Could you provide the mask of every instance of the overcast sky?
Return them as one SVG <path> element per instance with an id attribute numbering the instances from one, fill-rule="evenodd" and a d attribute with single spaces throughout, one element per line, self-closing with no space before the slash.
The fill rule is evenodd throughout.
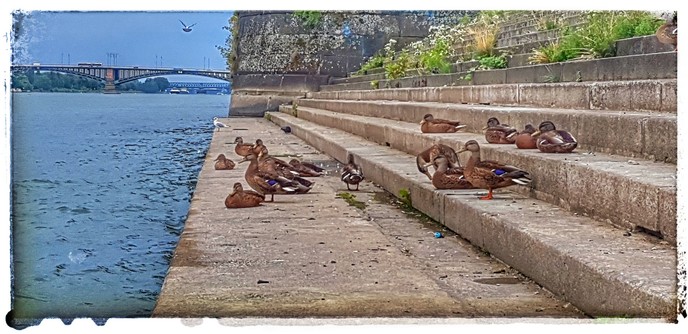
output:
<path id="1" fill-rule="evenodd" d="M 25 63 L 40 62 L 46 64 L 62 64 L 84 62 L 100 62 L 104 64 L 114 64 L 115 59 L 107 54 L 117 54 L 115 65 L 180 67 L 185 68 L 208 68 L 226 70 L 226 63 L 215 46 L 224 45 L 229 32 L 221 27 L 228 25 L 232 11 L 175 11 L 171 12 L 145 11 L 30 11 L 30 16 L 23 26 L 23 30 L 11 49 L 21 48 L 21 53 L 15 63 Z M 180 20 L 189 25 L 196 23 L 191 32 L 183 32 Z"/>

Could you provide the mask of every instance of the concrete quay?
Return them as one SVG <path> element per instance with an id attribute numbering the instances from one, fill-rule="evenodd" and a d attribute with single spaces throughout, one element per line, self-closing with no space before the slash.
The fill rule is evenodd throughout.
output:
<path id="1" fill-rule="evenodd" d="M 260 318 L 354 317 L 457 318 L 492 317 L 585 320 L 585 314 L 503 263 L 483 252 L 438 223 L 423 220 L 402 210 L 392 195 L 370 181 L 363 182 L 359 192 L 349 191 L 339 179 L 340 163 L 321 153 L 293 134 L 286 134 L 268 120 L 256 118 L 230 118 L 220 120 L 230 126 L 214 133 L 191 203 L 186 222 L 152 316 L 156 318 L 174 317 Z M 215 171 L 213 159 L 222 152 L 236 163 L 240 158 L 233 152 L 235 136 L 242 136 L 247 143 L 261 138 L 273 156 L 286 160 L 291 156 L 323 165 L 329 171 L 326 176 L 311 179 L 317 183 L 308 194 L 275 196 L 275 202 L 248 209 L 226 209 L 223 202 L 236 181 L 247 187 L 244 177 L 246 162 L 233 170 Z M 444 238 L 435 238 L 434 232 L 443 232 Z"/>

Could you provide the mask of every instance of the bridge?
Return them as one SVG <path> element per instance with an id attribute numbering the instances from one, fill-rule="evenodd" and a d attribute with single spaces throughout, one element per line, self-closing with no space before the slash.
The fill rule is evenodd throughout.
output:
<path id="1" fill-rule="evenodd" d="M 100 81 L 105 83 L 105 93 L 114 92 L 117 85 L 145 78 L 172 75 L 192 75 L 208 77 L 225 81 L 231 82 L 231 72 L 224 70 L 172 68 L 141 67 L 137 66 L 104 66 L 100 63 L 81 63 L 74 65 L 33 63 L 25 65 L 11 65 L 12 72 L 23 72 L 31 70 L 36 71 L 49 71 L 65 73 L 84 77 Z"/>

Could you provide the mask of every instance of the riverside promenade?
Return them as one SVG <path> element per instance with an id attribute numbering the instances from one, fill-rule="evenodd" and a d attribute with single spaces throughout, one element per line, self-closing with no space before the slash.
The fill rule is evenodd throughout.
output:
<path id="1" fill-rule="evenodd" d="M 282 132 L 278 126 L 263 118 L 220 119 L 230 127 L 215 131 L 192 198 L 186 222 L 152 316 L 158 318 L 271 318 L 414 317 L 461 318 L 484 317 L 566 318 L 571 320 L 587 318 L 572 305 L 560 300 L 516 271 L 482 252 L 437 223 L 424 221 L 403 211 L 383 189 L 368 181 L 361 184 L 359 191 L 348 191 L 340 179 L 341 163 L 319 152 L 294 135 Z M 275 195 L 275 203 L 267 202 L 256 208 L 228 209 L 223 204 L 235 181 L 248 188 L 243 175 L 249 163 L 241 163 L 233 170 L 214 170 L 214 160 L 221 152 L 237 163 L 241 158 L 234 153 L 234 140 L 238 135 L 248 143 L 262 138 L 271 155 L 287 161 L 293 157 L 323 165 L 328 171 L 326 176 L 311 179 L 317 183 L 307 195 Z M 443 238 L 435 238 L 434 232 L 443 232 Z"/>

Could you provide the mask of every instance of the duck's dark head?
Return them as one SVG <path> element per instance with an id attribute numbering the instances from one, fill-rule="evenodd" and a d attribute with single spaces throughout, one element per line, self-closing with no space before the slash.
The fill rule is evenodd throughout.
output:
<path id="1" fill-rule="evenodd" d="M 233 189 L 236 193 L 237 192 L 243 191 L 243 187 L 241 183 L 240 182 L 236 182 L 235 184 L 234 182 Z"/>
<path id="2" fill-rule="evenodd" d="M 423 116 L 423 120 L 420 123 L 421 125 L 427 122 L 431 122 L 435 119 L 434 118 L 432 114 L 426 114 Z"/>
<path id="3" fill-rule="evenodd" d="M 533 125 L 529 123 L 528 125 L 527 123 L 523 132 L 526 133 L 532 134 L 536 132 L 536 130 Z"/>
<path id="4" fill-rule="evenodd" d="M 545 132 L 556 130 L 556 128 L 552 121 L 544 121 L 540 123 L 540 124 L 537 131 L 532 134 L 532 136 L 537 136 Z"/>
<path id="5" fill-rule="evenodd" d="M 468 140 L 464 145 L 464 147 L 460 149 L 457 153 L 457 154 L 465 151 L 469 151 L 474 153 L 476 152 L 480 152 L 480 147 L 477 141 L 473 140 Z"/>

